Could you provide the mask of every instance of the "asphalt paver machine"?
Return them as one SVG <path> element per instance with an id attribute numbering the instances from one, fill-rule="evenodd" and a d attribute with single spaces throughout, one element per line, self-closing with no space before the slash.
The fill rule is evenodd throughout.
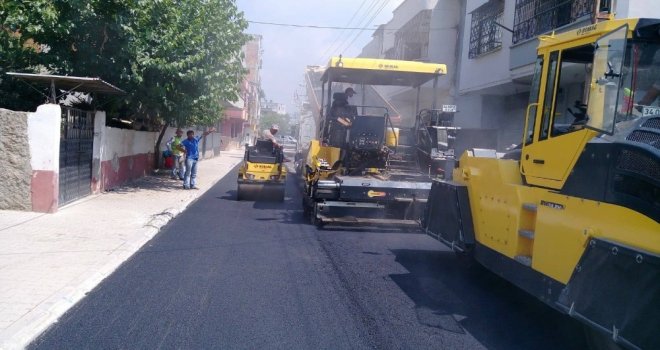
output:
<path id="1" fill-rule="evenodd" d="M 621 19 L 606 21 L 540 38 L 522 142 L 517 149 L 501 154 L 493 150 L 473 149 L 463 153 L 450 179 L 434 181 L 423 222 L 424 230 L 462 255 L 469 255 L 481 264 L 556 309 L 584 323 L 595 344 L 605 339 L 612 345 L 635 349 L 660 349 L 660 154 L 660 97 L 660 19 Z"/>
<path id="2" fill-rule="evenodd" d="M 418 97 L 422 85 L 432 82 L 434 104 L 437 97 L 436 90 L 438 78 L 446 73 L 446 65 L 408 61 L 360 58 L 333 57 L 322 76 L 322 97 L 319 129 L 315 139 L 311 141 L 305 164 L 302 170 L 304 181 L 303 209 L 313 223 L 319 226 L 328 224 L 403 227 L 417 228 L 431 188 L 431 178 L 419 169 L 417 162 L 402 158 L 412 146 L 405 144 L 399 129 L 392 124 L 387 106 L 371 106 L 364 99 L 365 86 L 399 86 L 417 88 Z M 344 89 L 349 86 L 358 92 L 355 100 L 362 98 L 362 104 L 348 102 Z"/>

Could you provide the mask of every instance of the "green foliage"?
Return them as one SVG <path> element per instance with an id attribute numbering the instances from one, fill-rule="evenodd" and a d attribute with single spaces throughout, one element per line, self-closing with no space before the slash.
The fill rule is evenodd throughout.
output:
<path id="1" fill-rule="evenodd" d="M 285 135 L 289 135 L 291 131 L 290 118 L 288 114 L 282 115 L 269 110 L 262 110 L 259 122 L 259 126 L 260 130 L 264 130 L 270 128 L 271 125 L 276 124 L 279 126 L 279 133 Z"/>
<path id="2" fill-rule="evenodd" d="M 26 36 L 19 35 L 19 28 L 16 23 L 28 21 L 29 17 L 39 15 L 45 20 L 52 20 L 52 11 L 47 1 L 34 1 L 38 7 L 36 12 L 31 14 L 29 6 L 19 1 L 0 1 L 0 107 L 15 110 L 32 110 L 46 99 L 27 84 L 8 77 L 5 73 L 16 71 L 34 73 L 36 69 L 38 46 Z M 48 90 L 44 89 L 44 93 Z"/>
<path id="3" fill-rule="evenodd" d="M 247 23 L 232 0 L 34 0 L 30 1 L 8 0 L 0 5 L 0 25 L 2 29 L 0 57 L 5 65 L 4 55 L 15 57 L 11 69 L 20 71 L 33 70 L 40 65 L 55 74 L 99 77 L 125 90 L 128 94 L 120 98 L 99 96 L 96 102 L 110 112 L 119 111 L 137 118 L 181 125 L 204 124 L 208 126 L 222 117 L 222 100 L 235 100 L 239 90 L 239 82 L 245 73 L 241 63 L 241 48 L 248 38 L 244 33 Z M 40 44 L 47 45 L 47 49 L 39 53 L 23 44 L 31 39 Z M 0 84 L 0 95 L 7 92 Z M 21 33 L 17 40 L 15 33 Z"/>

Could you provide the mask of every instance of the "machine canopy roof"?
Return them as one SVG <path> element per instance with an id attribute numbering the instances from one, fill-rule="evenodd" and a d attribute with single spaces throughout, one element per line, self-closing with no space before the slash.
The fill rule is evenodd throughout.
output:
<path id="1" fill-rule="evenodd" d="M 354 84 L 408 86 L 415 87 L 419 86 L 429 81 L 438 76 L 446 74 L 446 64 L 440 64 L 398 60 L 363 58 L 351 58 L 333 57 L 330 61 L 328 67 L 321 78 L 324 83 L 328 81 Z"/>

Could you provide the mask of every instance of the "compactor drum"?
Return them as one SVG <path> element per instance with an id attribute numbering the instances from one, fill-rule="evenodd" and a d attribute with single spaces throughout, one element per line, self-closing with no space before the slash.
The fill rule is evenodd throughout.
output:
<path id="1" fill-rule="evenodd" d="M 275 146 L 271 140 L 257 140 L 256 144 L 252 146 L 246 146 L 244 159 L 239 169 L 238 178 L 237 200 L 268 200 L 283 201 L 285 197 L 285 188 L 287 171 L 283 163 L 284 157 L 280 148 Z"/>

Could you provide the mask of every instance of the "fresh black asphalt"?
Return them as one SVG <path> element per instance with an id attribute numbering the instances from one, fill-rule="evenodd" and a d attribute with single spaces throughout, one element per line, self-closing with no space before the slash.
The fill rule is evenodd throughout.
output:
<path id="1" fill-rule="evenodd" d="M 585 349 L 582 327 L 577 322 L 556 312 L 530 296 L 482 268 L 463 262 L 438 242 L 423 234 L 380 230 L 327 228 L 318 230 L 303 218 L 296 180 L 289 178 L 285 203 L 235 201 L 235 172 L 231 172 L 172 222 L 29 346 L 33 349 L 144 349 L 161 348 L 206 349 Z"/>

